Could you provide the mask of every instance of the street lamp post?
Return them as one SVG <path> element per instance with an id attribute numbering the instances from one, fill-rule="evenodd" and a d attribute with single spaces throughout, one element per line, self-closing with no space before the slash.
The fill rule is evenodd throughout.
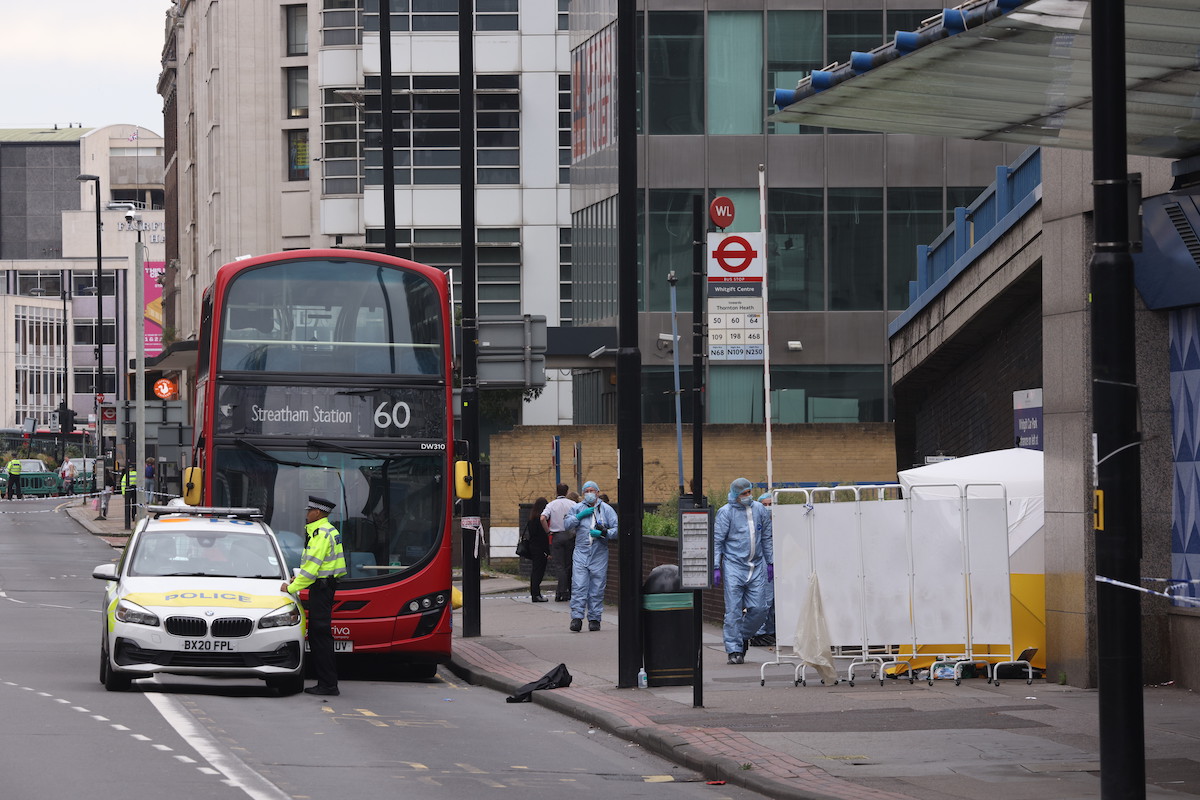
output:
<path id="1" fill-rule="evenodd" d="M 90 181 L 95 182 L 96 271 L 96 302 L 97 300 L 95 333 L 96 355 L 95 408 L 97 443 L 97 457 L 102 457 L 103 447 L 101 413 L 101 398 L 103 394 L 103 324 L 102 259 L 102 233 L 100 177 L 92 174 L 79 174 L 76 179 L 81 182 Z"/>

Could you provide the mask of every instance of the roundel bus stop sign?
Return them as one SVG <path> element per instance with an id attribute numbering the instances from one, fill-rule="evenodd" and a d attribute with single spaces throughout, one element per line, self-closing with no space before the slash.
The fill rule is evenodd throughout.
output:
<path id="1" fill-rule="evenodd" d="M 708 237 L 708 282 L 761 282 L 764 276 L 763 237 L 760 231 L 734 234 L 710 233 Z"/>
<path id="2" fill-rule="evenodd" d="M 718 196 L 711 201 L 709 208 L 709 212 L 710 218 L 714 226 L 723 230 L 727 228 L 732 224 L 735 212 L 733 202 L 729 197 L 723 196 Z"/>

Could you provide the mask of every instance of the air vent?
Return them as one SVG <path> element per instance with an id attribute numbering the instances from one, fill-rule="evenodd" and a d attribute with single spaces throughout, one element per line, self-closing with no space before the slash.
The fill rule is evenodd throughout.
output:
<path id="1" fill-rule="evenodd" d="M 1180 204 L 1174 203 L 1164 205 L 1164 210 L 1183 242 L 1189 253 L 1198 267 L 1200 267 L 1200 238 L 1187 219 L 1186 215 Z"/>
<path id="2" fill-rule="evenodd" d="M 200 618 L 172 616 L 166 619 L 165 626 L 168 633 L 178 636 L 193 637 L 199 637 L 204 636 L 207 630 L 207 626 L 205 620 Z"/>

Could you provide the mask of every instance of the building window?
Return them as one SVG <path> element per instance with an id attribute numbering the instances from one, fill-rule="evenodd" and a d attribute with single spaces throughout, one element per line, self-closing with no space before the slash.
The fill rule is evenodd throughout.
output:
<path id="1" fill-rule="evenodd" d="M 572 305 L 572 229 L 568 227 L 559 228 L 559 327 L 571 327 L 573 322 Z"/>
<path id="2" fill-rule="evenodd" d="M 62 282 L 62 275 L 59 271 L 51 272 L 23 272 L 17 272 L 17 294 L 27 296 L 54 297 L 60 297 Z"/>
<path id="3" fill-rule="evenodd" d="M 858 11 L 827 11 L 827 62 L 849 63 L 851 51 L 868 52 L 883 44 L 883 14 L 879 9 Z"/>
<path id="4" fill-rule="evenodd" d="M 76 269 L 72 275 L 72 295 L 77 296 L 95 296 L 95 273 L 86 269 Z M 102 282 L 102 296 L 115 296 L 116 276 L 112 270 L 102 270 L 101 278 Z"/>
<path id="5" fill-rule="evenodd" d="M 613 196 L 572 213 L 572 319 L 576 323 L 611 322 L 617 311 L 616 291 L 617 283 L 617 197 Z"/>
<path id="6" fill-rule="evenodd" d="M 769 296 L 772 311 L 821 311 L 825 309 L 824 288 L 824 191 L 820 188 L 784 188 L 768 190 L 768 233 L 767 240 L 769 279 Z"/>
<path id="7" fill-rule="evenodd" d="M 95 386 L 96 380 L 96 372 L 94 367 L 90 369 L 82 368 L 74 370 L 72 377 L 72 389 L 75 394 L 94 394 L 98 392 Z M 102 387 L 99 391 L 106 393 L 116 393 L 116 381 L 115 370 L 106 367 L 102 380 Z"/>
<path id="8" fill-rule="evenodd" d="M 942 189 L 938 187 L 917 188 L 911 187 L 892 187 L 887 189 L 887 300 L 889 310 L 903 310 L 909 306 L 909 282 L 916 279 L 916 249 L 918 245 L 931 243 L 942 231 Z"/>
<path id="9" fill-rule="evenodd" d="M 307 129 L 286 130 L 288 159 L 287 174 L 288 181 L 305 181 L 310 179 L 309 133 Z"/>
<path id="10" fill-rule="evenodd" d="M 709 134 L 761 134 L 763 120 L 763 15 L 759 12 L 712 11 L 709 16 L 707 91 Z"/>
<path id="11" fill-rule="evenodd" d="M 648 200 L 649 217 L 646 236 L 645 257 L 646 271 L 642 278 L 643 311 L 670 311 L 670 288 L 666 278 L 673 270 L 678 277 L 677 297 L 690 298 L 691 294 L 694 245 L 693 219 L 693 199 L 700 189 L 650 189 Z"/>
<path id="12" fill-rule="evenodd" d="M 393 77 L 393 106 L 394 185 L 459 185 L 459 101 L 457 76 L 414 75 Z M 519 75 L 477 75 L 476 80 L 476 131 L 477 183 L 482 184 L 519 184 L 520 106 Z M 378 77 L 368 77 L 366 103 L 365 140 L 365 181 L 368 186 L 382 186 L 382 120 Z"/>
<path id="13" fill-rule="evenodd" d="M 77 318 L 73 320 L 72 332 L 72 342 L 76 345 L 95 345 L 96 323 L 95 319 L 85 319 Z M 104 344 L 109 345 L 114 345 L 116 341 L 116 322 L 107 319 L 103 321 L 102 332 Z"/>
<path id="14" fill-rule="evenodd" d="M 309 111 L 308 84 L 308 67 L 296 67 L 284 69 L 286 84 L 287 106 L 287 118 L 307 118 Z"/>
<path id="15" fill-rule="evenodd" d="M 828 193 L 828 249 L 829 257 L 830 311 L 883 310 L 883 251 L 882 190 L 878 188 L 829 188 Z"/>
<path id="16" fill-rule="evenodd" d="M 647 133 L 673 135 L 703 134 L 705 107 L 703 82 L 696 77 L 704 74 L 704 14 L 698 11 L 662 12 L 651 11 L 647 14 L 648 50 L 646 71 L 647 99 L 644 110 Z"/>
<path id="17" fill-rule="evenodd" d="M 322 168 L 323 194 L 361 194 L 363 165 L 359 150 L 363 127 L 360 112 L 362 107 L 363 95 L 362 90 L 352 89 L 339 90 L 325 89 L 324 95 L 322 137 L 323 159 Z"/>
<path id="18" fill-rule="evenodd" d="M 559 173 L 558 182 L 565 185 L 570 183 L 570 168 L 572 157 L 571 78 L 570 74 L 560 74 L 558 87 L 559 129 Z"/>
<path id="19" fill-rule="evenodd" d="M 299 56 L 308 54 L 308 9 L 306 5 L 290 5 L 284 7 L 285 20 L 286 56 Z"/>
<path id="20" fill-rule="evenodd" d="M 324 46 L 361 45 L 362 13 L 359 8 L 361 0 L 324 0 L 322 15 L 322 42 Z M 405 0 L 394 0 L 394 2 L 402 2 Z M 379 4 L 375 1 L 376 10 Z M 377 24 L 374 30 L 378 30 Z"/>
<path id="21" fill-rule="evenodd" d="M 826 63 L 823 59 L 823 24 L 821 11 L 769 11 L 767 15 L 767 85 L 769 89 L 780 88 L 793 89 L 801 79 L 810 75 L 813 70 L 820 68 Z M 785 123 L 768 122 L 768 133 L 794 133 L 809 134 L 822 132 L 822 127 Z M 773 97 L 768 93 L 767 107 L 764 111 L 764 117 L 774 112 Z"/>
<path id="22" fill-rule="evenodd" d="M 558 0 L 557 31 L 569 31 L 569 10 L 570 0 Z"/>
<path id="23" fill-rule="evenodd" d="M 518 31 L 518 0 L 475 0 L 475 22 L 477 31 Z"/>

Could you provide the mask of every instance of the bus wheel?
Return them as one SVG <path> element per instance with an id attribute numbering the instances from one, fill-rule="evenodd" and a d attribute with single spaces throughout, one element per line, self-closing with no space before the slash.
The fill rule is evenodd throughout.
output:
<path id="1" fill-rule="evenodd" d="M 404 680 L 415 681 L 427 681 L 436 678 L 438 665 L 435 663 L 408 663 L 400 666 L 400 675 Z"/>

